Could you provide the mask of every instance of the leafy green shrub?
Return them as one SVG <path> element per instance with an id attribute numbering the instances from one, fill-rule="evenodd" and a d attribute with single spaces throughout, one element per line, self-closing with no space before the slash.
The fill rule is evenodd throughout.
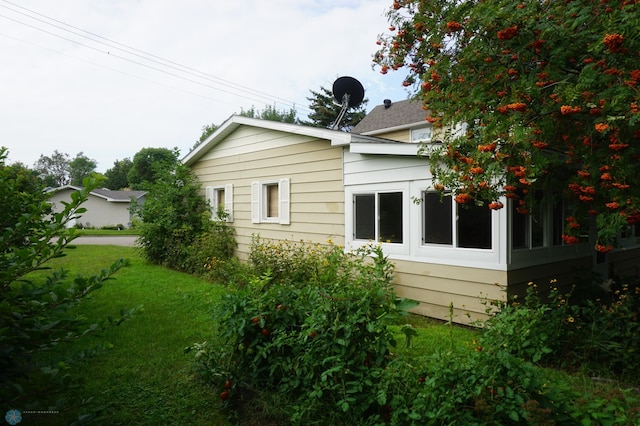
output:
<path id="1" fill-rule="evenodd" d="M 426 363 L 418 366 L 397 360 L 397 366 L 385 370 L 384 386 L 378 391 L 378 402 L 383 405 L 382 420 L 389 424 L 398 425 L 449 424 L 494 424 L 498 425 L 549 424 L 568 416 L 561 400 L 542 379 L 539 368 L 503 350 L 490 353 L 478 350 L 465 352 L 444 352 L 431 357 Z"/>
<path id="2" fill-rule="evenodd" d="M 183 271 L 187 269 L 190 251 L 189 247 L 195 239 L 207 229 L 210 213 L 209 208 L 200 193 L 200 184 L 187 166 L 177 164 L 171 169 L 158 170 L 156 174 L 157 179 L 151 188 L 143 205 L 134 205 L 134 210 L 141 220 L 138 227 L 139 231 L 138 241 L 146 259 L 154 263 L 164 265 L 173 269 Z"/>
<path id="3" fill-rule="evenodd" d="M 226 405 L 237 408 L 271 404 L 270 413 L 295 424 L 302 424 L 318 418 L 333 424 L 359 423 L 366 418 L 373 418 L 379 410 L 375 387 L 391 357 L 390 350 L 396 343 L 386 324 L 413 304 L 395 297 L 390 286 L 392 266 L 379 247 L 369 247 L 352 254 L 345 254 L 340 247 L 289 243 L 262 243 L 255 240 L 251 257 L 267 264 L 272 255 L 272 266 L 285 265 L 295 279 L 281 275 L 286 268 L 278 269 L 278 281 L 267 272 L 251 280 L 248 286 L 227 293 L 214 315 L 219 341 L 214 345 L 194 346 L 201 371 L 214 385 Z M 292 253 L 296 262 L 282 260 L 278 246 L 283 246 L 284 253 Z M 309 264 L 326 266 L 308 270 Z"/>
<path id="4" fill-rule="evenodd" d="M 515 297 L 506 302 L 490 302 L 500 309 L 482 324 L 483 328 L 481 343 L 483 347 L 504 350 L 523 359 L 536 363 L 542 362 L 552 366 L 578 368 L 607 377 L 615 377 L 634 383 L 640 382 L 640 343 L 636 337 L 640 331 L 640 286 L 623 285 L 610 293 L 603 292 L 595 293 L 589 283 L 581 283 L 570 293 L 562 295 L 552 280 L 548 289 L 540 289 L 535 283 L 530 283 L 523 301 Z M 584 294 L 573 294 L 576 288 L 585 289 Z M 548 294 L 544 298 L 541 293 Z"/>
<path id="5" fill-rule="evenodd" d="M 588 299 L 579 304 L 573 304 L 566 307 L 568 313 L 563 322 L 564 338 L 558 356 L 571 366 L 579 366 L 599 375 L 616 377 L 631 383 L 640 383 L 640 342 L 637 337 L 640 333 L 640 286 L 623 285 L 619 288 L 594 300 Z"/>
<path id="6" fill-rule="evenodd" d="M 85 189 L 71 193 L 71 201 L 65 202 L 63 212 L 52 213 L 43 186 L 31 187 L 15 175 L 15 170 L 5 164 L 6 152 L 4 148 L 0 150 L 0 205 L 10 207 L 5 210 L 1 219 L 0 246 L 0 342 L 0 400 L 15 403 L 27 403 L 24 398 L 37 396 L 39 392 L 45 392 L 49 395 L 61 387 L 69 384 L 69 363 L 73 358 L 59 359 L 43 356 L 53 349 L 100 330 L 109 323 L 120 323 L 131 312 L 123 312 L 123 317 L 117 321 L 112 320 L 102 325 L 88 323 L 84 318 L 75 316 L 72 311 L 85 297 L 102 286 L 125 262 L 120 260 L 97 276 L 68 279 L 66 271 L 57 271 L 50 274 L 44 283 L 31 282 L 28 274 L 33 271 L 47 269 L 45 264 L 50 259 L 64 255 L 64 249 L 76 236 L 76 230 L 65 226 L 73 219 L 85 211 L 81 206 L 92 189 L 98 186 L 98 180 L 89 177 L 83 182 Z M 90 352 L 75 354 L 79 357 L 86 355 Z"/>
<path id="7" fill-rule="evenodd" d="M 495 350 L 502 350 L 530 362 L 539 363 L 556 352 L 559 348 L 560 339 L 563 332 L 563 320 L 565 316 L 566 304 L 553 304 L 542 301 L 536 284 L 530 281 L 522 304 L 517 296 L 507 301 L 493 301 L 489 303 L 488 313 L 493 311 L 489 319 L 480 324 L 483 329 L 480 345 Z M 498 308 L 497 312 L 492 310 L 493 306 Z M 558 293 L 556 288 L 554 294 Z"/>
<path id="8" fill-rule="evenodd" d="M 193 243 L 190 247 L 186 263 L 185 270 L 203 277 L 208 280 L 213 282 L 230 284 L 242 276 L 242 265 L 234 256 L 237 243 L 235 236 L 235 229 L 226 222 L 227 213 L 221 208 L 218 212 L 216 219 L 211 221 L 200 235 L 196 236 Z"/>
<path id="9" fill-rule="evenodd" d="M 281 241 L 262 240 L 258 235 L 253 235 L 249 261 L 257 276 L 268 274 L 275 283 L 294 283 L 298 285 L 306 285 L 311 282 L 349 282 L 358 278 L 353 276 L 360 268 L 364 268 L 364 262 L 370 254 L 374 254 L 373 259 L 381 259 L 385 257 L 378 247 L 367 246 L 352 253 L 345 253 L 341 247 L 334 245 L 330 238 L 325 245 L 319 243 L 309 244 L 287 240 Z M 387 282 L 391 282 L 393 271 L 393 265 L 387 261 L 373 262 L 372 266 L 378 269 L 374 272 L 383 280 Z"/>

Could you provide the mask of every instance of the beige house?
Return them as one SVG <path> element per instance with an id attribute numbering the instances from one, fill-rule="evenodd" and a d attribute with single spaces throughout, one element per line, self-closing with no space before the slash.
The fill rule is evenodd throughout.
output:
<path id="1" fill-rule="evenodd" d="M 397 294 L 420 301 L 416 312 L 439 319 L 447 319 L 453 306 L 454 321 L 465 324 L 485 315 L 483 298 L 504 299 L 507 291 L 520 291 L 530 280 L 544 285 L 551 280 L 569 283 L 576 269 L 591 269 L 594 264 L 605 271 L 639 274 L 640 247 L 637 243 L 638 230 L 632 228 L 621 249 L 595 259 L 590 244 L 564 245 L 560 237 L 564 220 L 562 203 L 543 202 L 541 219 L 534 222 L 530 217 L 515 214 L 507 200 L 503 200 L 507 208 L 495 211 L 484 208 L 459 209 L 450 196 L 441 200 L 431 189 L 431 177 L 427 160 L 417 156 L 419 144 L 438 143 L 420 105 L 411 100 L 377 106 L 350 133 L 233 116 L 205 141 L 183 159 L 199 178 L 214 213 L 219 205 L 224 206 L 237 233 L 239 257 L 246 259 L 253 233 L 265 238 L 325 243 L 329 238 L 349 249 L 377 240 L 395 264 Z"/>
<path id="2" fill-rule="evenodd" d="M 87 228 L 97 228 L 119 226 L 123 228 L 127 228 L 131 227 L 132 219 L 132 213 L 130 209 L 132 200 L 136 200 L 139 204 L 143 203 L 146 195 L 146 191 L 118 191 L 106 189 L 95 189 L 89 193 L 88 199 L 82 206 L 88 210 L 85 213 L 69 222 L 69 226 L 81 226 Z M 71 199 L 71 193 L 80 190 L 81 188 L 69 185 L 57 188 L 54 188 L 49 191 L 51 195 L 48 201 L 51 203 L 54 212 L 61 212 L 64 208 L 63 202 L 69 202 Z"/>

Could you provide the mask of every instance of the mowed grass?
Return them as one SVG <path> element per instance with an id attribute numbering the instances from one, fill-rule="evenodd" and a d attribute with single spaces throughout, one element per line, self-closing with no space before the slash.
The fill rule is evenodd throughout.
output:
<path id="1" fill-rule="evenodd" d="M 108 342 L 114 346 L 106 352 L 73 365 L 69 371 L 81 384 L 60 394 L 54 394 L 46 401 L 27 401 L 33 403 L 52 404 L 62 397 L 68 404 L 57 414 L 24 414 L 22 424 L 68 425 L 84 415 L 96 415 L 88 419 L 92 425 L 228 425 L 227 417 L 220 409 L 218 394 L 193 373 L 194 354 L 184 354 L 185 347 L 213 338 L 212 310 L 226 290 L 223 286 L 212 284 L 192 276 L 146 263 L 135 248 L 112 246 L 87 246 L 68 250 L 68 256 L 50 261 L 49 267 L 70 269 L 70 276 L 96 274 L 119 258 L 130 259 L 130 265 L 117 272 L 115 276 L 80 305 L 77 313 L 85 316 L 92 322 L 102 321 L 109 315 L 118 317 L 120 310 L 142 306 L 141 310 L 129 320 L 101 335 L 83 339 L 74 344 L 73 351 Z M 452 325 L 411 314 L 391 328 L 399 344 L 393 351 L 417 366 L 427 362 L 431 355 L 440 353 L 453 358 L 475 349 L 479 331 L 470 328 Z M 593 395 L 606 399 L 619 390 L 615 383 L 598 384 L 581 374 L 570 375 L 561 371 L 545 369 L 546 381 L 564 389 L 571 389 L 579 395 Z M 411 347 L 406 347 L 402 323 L 412 324 L 416 332 Z M 32 276 L 33 280 L 44 279 L 46 272 L 41 270 Z M 595 410 L 604 409 L 599 402 Z"/>
<path id="2" fill-rule="evenodd" d="M 60 414 L 42 416 L 39 420 L 51 424 L 69 424 L 85 414 L 98 413 L 92 424 L 117 425 L 165 424 L 170 425 L 227 425 L 226 417 L 219 411 L 215 393 L 193 373 L 193 355 L 183 353 L 186 346 L 212 338 L 211 310 L 225 289 L 194 277 L 149 264 L 139 256 L 136 248 L 109 246 L 78 246 L 65 257 L 51 261 L 50 266 L 57 268 L 62 267 L 71 271 L 71 276 L 96 274 L 120 257 L 130 259 L 130 265 L 117 272 L 114 277 L 81 304 L 79 312 L 93 321 L 104 320 L 109 314 L 117 318 L 121 309 L 127 309 L 142 305 L 142 309 L 129 320 L 100 336 L 83 339 L 82 346 L 90 346 L 103 342 L 110 342 L 114 347 L 105 353 L 73 365 L 71 373 L 82 380 L 80 387 L 68 390 L 63 396 L 69 404 Z M 32 424 L 27 414 L 23 424 Z"/>
<path id="3" fill-rule="evenodd" d="M 83 236 L 115 236 L 134 235 L 138 235 L 138 231 L 134 229 L 129 228 L 120 230 L 96 229 L 82 229 L 77 231 L 78 235 Z"/>
<path id="4" fill-rule="evenodd" d="M 118 317 L 120 310 L 142 306 L 141 310 L 129 320 L 99 336 L 79 340 L 74 349 L 82 349 L 107 342 L 114 346 L 109 350 L 72 366 L 71 374 L 80 379 L 80 386 L 67 391 L 62 395 L 52 395 L 49 404 L 61 397 L 67 401 L 67 406 L 60 414 L 25 417 L 24 424 L 38 424 L 42 422 L 53 425 L 71 424 L 81 416 L 94 414 L 90 424 L 107 425 L 228 425 L 226 417 L 220 410 L 218 395 L 193 373 L 194 359 L 192 354 L 185 354 L 183 349 L 194 343 L 213 339 L 212 310 L 226 289 L 192 276 L 147 263 L 135 248 L 112 246 L 95 246 L 87 245 L 68 250 L 65 257 L 52 260 L 48 266 L 70 270 L 70 276 L 95 274 L 106 268 L 119 258 L 129 259 L 130 265 L 119 271 L 87 300 L 83 301 L 77 312 L 93 322 L 102 321 L 109 316 Z M 413 315 L 402 321 L 412 325 L 417 331 L 410 348 L 406 347 L 401 325 L 391 326 L 398 342 L 395 352 L 415 360 L 424 359 L 434 353 L 451 350 L 458 351 L 470 350 L 478 331 Z M 47 272 L 37 272 L 34 276 L 43 279 Z"/>

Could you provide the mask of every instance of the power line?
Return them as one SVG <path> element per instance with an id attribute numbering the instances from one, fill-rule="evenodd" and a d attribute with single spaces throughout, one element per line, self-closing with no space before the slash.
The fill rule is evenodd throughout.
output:
<path id="1" fill-rule="evenodd" d="M 113 53 L 109 50 L 102 50 L 98 48 L 27 23 L 5 15 L 0 16 L 11 21 L 89 49 L 150 69 L 199 85 L 236 96 L 266 104 L 276 101 L 287 105 L 292 108 L 296 109 L 296 103 L 291 101 L 268 94 L 221 78 L 155 55 L 85 30 L 64 22 L 16 4 L 6 0 L 2 0 L 3 2 L 49 20 L 78 31 L 74 31 L 33 16 L 2 4 L 0 6 L 19 14 L 42 23 L 105 46 L 138 58 L 184 74 L 216 84 L 224 84 L 233 91 L 210 85 L 173 72 Z M 304 111 L 311 112 L 308 108 L 301 107 Z M 246 93 L 244 95 L 236 92 Z"/>
<path id="2" fill-rule="evenodd" d="M 137 75 L 90 61 L 76 57 L 60 51 L 28 41 L 0 32 L 0 36 L 16 41 L 43 49 L 69 58 L 84 63 L 118 73 L 137 79 L 161 86 L 173 90 L 189 94 L 190 95 L 200 97 L 211 101 L 223 103 L 235 107 L 236 105 L 208 96 L 181 88 L 169 85 Z"/>

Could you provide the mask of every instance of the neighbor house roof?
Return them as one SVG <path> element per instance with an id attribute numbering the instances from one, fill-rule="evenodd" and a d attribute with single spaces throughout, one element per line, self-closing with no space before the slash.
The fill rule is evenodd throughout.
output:
<path id="1" fill-rule="evenodd" d="M 107 201 L 116 202 L 128 202 L 132 199 L 139 199 L 148 193 L 147 191 L 135 190 L 111 190 L 104 188 L 100 189 L 94 189 L 91 194 L 107 199 Z"/>
<path id="2" fill-rule="evenodd" d="M 241 126 L 248 126 L 302 135 L 330 141 L 332 146 L 345 146 L 357 143 L 370 146 L 383 144 L 393 151 L 396 145 L 401 145 L 403 143 L 386 139 L 336 130 L 287 123 L 246 117 L 237 115 L 233 115 L 217 128 L 217 130 L 190 152 L 182 159 L 183 164 L 191 166 L 211 149 L 223 140 L 230 134 Z"/>
<path id="3" fill-rule="evenodd" d="M 146 195 L 147 191 L 133 190 L 110 190 L 105 188 L 91 190 L 90 194 L 104 199 L 109 202 L 130 202 L 132 198 L 135 199 L 139 199 L 145 195 Z M 64 186 L 55 188 L 51 188 L 46 192 L 57 192 L 64 189 L 77 190 L 81 190 L 84 188 L 71 185 L 66 185 Z"/>
<path id="4" fill-rule="evenodd" d="M 364 135 L 373 135 L 413 127 L 420 124 L 426 124 L 425 119 L 428 113 L 422 108 L 422 104 L 418 101 L 412 99 L 395 102 L 387 102 L 381 105 L 376 106 L 352 129 L 352 133 Z"/>

